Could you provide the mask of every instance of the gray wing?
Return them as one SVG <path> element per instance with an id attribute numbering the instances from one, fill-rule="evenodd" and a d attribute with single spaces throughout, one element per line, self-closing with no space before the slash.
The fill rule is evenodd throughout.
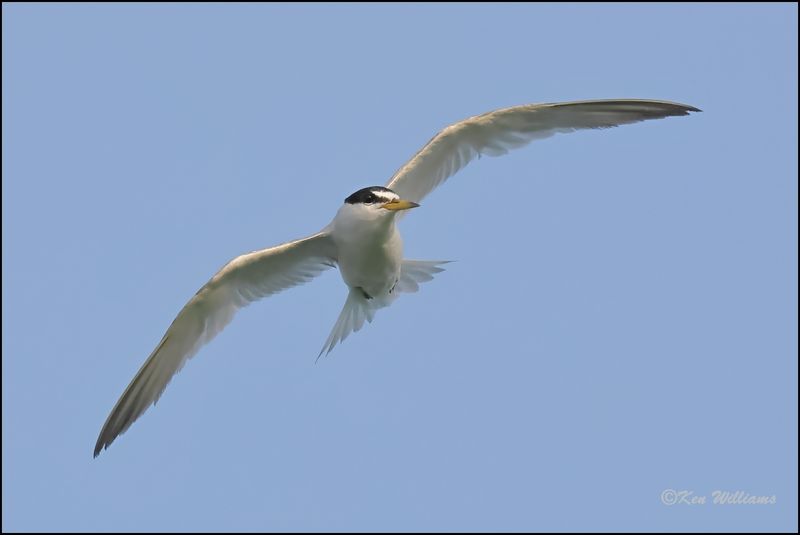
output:
<path id="1" fill-rule="evenodd" d="M 310 280 L 336 263 L 336 248 L 326 230 L 310 237 L 242 255 L 229 262 L 203 286 L 178 314 L 156 348 L 148 358 L 113 408 L 100 433 L 94 451 L 95 457 L 121 434 L 159 398 L 172 378 L 201 347 L 212 339 L 230 322 L 237 311 L 256 300 Z"/>
<path id="2" fill-rule="evenodd" d="M 418 202 L 444 181 L 464 167 L 477 156 L 498 156 L 506 154 L 510 150 L 524 146 L 534 140 L 546 138 L 558 133 L 566 133 L 581 129 L 610 127 L 672 116 L 680 116 L 701 110 L 687 105 L 665 101 L 643 100 L 596 100 L 590 101 L 524 105 L 501 109 L 469 118 L 449 126 L 437 134 L 410 160 L 399 169 L 388 182 L 387 187 L 399 194 L 403 199 Z"/>

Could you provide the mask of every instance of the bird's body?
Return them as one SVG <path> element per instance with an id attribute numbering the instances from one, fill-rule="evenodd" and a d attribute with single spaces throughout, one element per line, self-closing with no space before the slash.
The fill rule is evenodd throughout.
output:
<path id="1" fill-rule="evenodd" d="M 402 239 L 393 216 L 386 217 L 381 214 L 359 213 L 364 211 L 353 205 L 345 204 L 340 209 L 331 225 L 331 235 L 339 253 L 338 266 L 343 280 L 351 288 L 360 288 L 369 298 L 386 299 L 399 278 L 403 249 Z"/>
<path id="2" fill-rule="evenodd" d="M 344 306 L 320 354 L 331 351 L 335 345 L 373 319 L 377 310 L 389 305 L 401 294 L 417 291 L 421 283 L 431 280 L 445 262 L 403 259 L 403 244 L 396 222 L 406 210 L 417 207 L 420 200 L 477 156 L 498 156 L 535 140 L 580 129 L 604 128 L 646 120 L 687 114 L 698 109 L 678 103 L 647 100 L 600 100 L 591 101 L 515 106 L 468 118 L 442 130 L 396 172 L 387 185 L 363 188 L 348 196 L 329 225 L 312 236 L 239 256 L 228 263 L 203 286 L 182 309 L 109 414 L 95 446 L 94 456 L 107 447 L 160 397 L 170 380 L 195 353 L 231 321 L 236 311 L 256 300 L 310 280 L 327 268 L 337 266 L 348 289 Z"/>

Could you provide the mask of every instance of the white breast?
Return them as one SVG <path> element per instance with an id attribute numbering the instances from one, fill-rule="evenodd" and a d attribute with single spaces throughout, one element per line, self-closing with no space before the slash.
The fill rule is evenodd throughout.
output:
<path id="1" fill-rule="evenodd" d="M 337 246 L 339 267 L 343 279 L 347 285 L 353 288 L 360 288 L 371 297 L 382 297 L 387 295 L 396 283 L 399 277 L 402 258 L 402 240 L 394 222 L 394 217 L 388 210 L 384 213 L 362 206 L 345 204 L 339 211 L 332 225 L 332 237 Z"/>

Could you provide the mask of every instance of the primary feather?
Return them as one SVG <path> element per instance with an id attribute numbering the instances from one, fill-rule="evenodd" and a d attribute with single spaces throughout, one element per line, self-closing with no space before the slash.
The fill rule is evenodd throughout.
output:
<path id="1" fill-rule="evenodd" d="M 523 105 L 501 109 L 466 119 L 445 128 L 435 136 L 392 176 L 386 186 L 405 199 L 418 203 L 434 189 L 465 166 L 479 155 L 499 156 L 536 140 L 581 129 L 612 127 L 652 119 L 685 115 L 699 109 L 687 105 L 665 101 L 629 100 L 602 100 Z"/>
<path id="2" fill-rule="evenodd" d="M 336 253 L 328 233 L 324 231 L 307 238 L 239 256 L 227 264 L 205 284 L 183 308 L 174 320 L 157 346 L 126 389 L 109 415 L 97 440 L 94 452 L 95 457 L 121 434 L 159 398 L 172 378 L 201 347 L 215 337 L 230 322 L 237 311 L 255 300 L 308 281 L 335 263 Z"/>

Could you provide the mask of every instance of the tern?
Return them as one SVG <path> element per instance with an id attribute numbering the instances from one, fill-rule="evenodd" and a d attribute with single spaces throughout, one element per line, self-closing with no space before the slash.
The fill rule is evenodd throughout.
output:
<path id="1" fill-rule="evenodd" d="M 216 336 L 232 319 L 238 310 L 257 300 L 309 281 L 326 269 L 338 266 L 342 278 L 348 289 L 347 300 L 319 354 L 328 353 L 339 343 L 373 319 L 376 311 L 391 304 L 400 294 L 418 291 L 420 283 L 430 281 L 446 262 L 403 259 L 403 243 L 396 224 L 407 210 L 417 207 L 425 196 L 477 157 L 503 155 L 534 140 L 582 129 L 604 128 L 702 111 L 694 107 L 668 101 L 621 99 L 521 105 L 497 110 L 471 117 L 446 127 L 437 134 L 394 174 L 386 185 L 361 188 L 346 198 L 331 222 L 316 234 L 269 248 L 241 255 L 224 265 L 184 306 L 115 405 L 104 424 L 96 443 L 94 457 L 106 448 L 152 405 L 159 399 L 171 379 L 198 350 Z"/>

